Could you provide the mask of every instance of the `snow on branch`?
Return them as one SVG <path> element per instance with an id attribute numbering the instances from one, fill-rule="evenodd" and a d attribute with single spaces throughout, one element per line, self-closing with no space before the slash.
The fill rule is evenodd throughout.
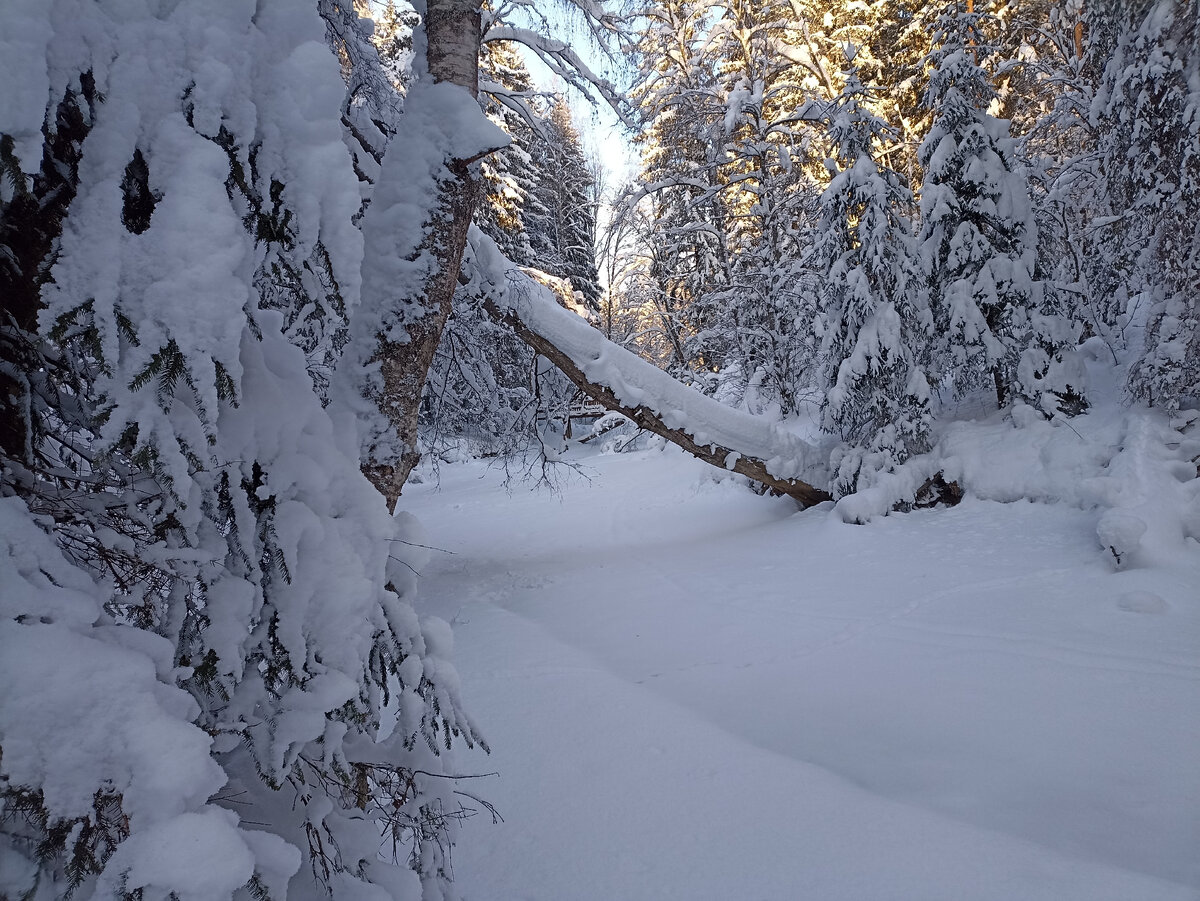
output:
<path id="1" fill-rule="evenodd" d="M 553 100 L 554 96 L 553 92 L 533 89 L 525 90 L 515 90 L 481 76 L 479 82 L 479 90 L 481 94 L 486 94 L 493 98 L 500 104 L 516 113 L 539 137 L 548 142 L 553 140 L 543 118 L 535 112 L 532 102 L 538 99 Z"/>
<path id="2" fill-rule="evenodd" d="M 671 441 L 698 458 L 719 467 L 738 472 L 796 500 L 806 507 L 831 499 L 828 493 L 807 481 L 823 474 L 823 457 L 816 448 L 762 418 L 731 408 L 682 384 L 667 373 L 611 341 L 576 314 L 560 306 L 553 293 L 504 259 L 492 240 L 474 227 L 470 235 L 471 267 L 463 267 L 488 314 L 512 328 L 520 338 L 552 362 L 590 397 L 609 409 L 623 413 L 640 426 Z"/>
<path id="3" fill-rule="evenodd" d="M 599 94 L 612 108 L 627 126 L 633 127 L 634 122 L 628 112 L 623 96 L 610 81 L 594 72 L 566 42 L 549 37 L 532 29 L 497 23 L 486 29 L 481 40 L 485 44 L 498 41 L 509 41 L 519 43 L 531 50 L 550 71 L 591 101 L 595 103 L 595 93 Z"/>

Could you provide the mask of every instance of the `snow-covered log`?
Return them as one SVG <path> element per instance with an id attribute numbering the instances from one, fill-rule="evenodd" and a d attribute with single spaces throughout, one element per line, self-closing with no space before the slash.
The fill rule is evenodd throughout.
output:
<path id="1" fill-rule="evenodd" d="M 796 500 L 805 508 L 832 498 L 830 494 L 807 481 L 822 470 L 823 462 L 817 449 L 761 418 L 725 405 L 686 386 L 652 364 L 608 340 L 604 335 L 576 314 L 562 307 L 552 292 L 503 258 L 491 239 L 473 227 L 469 238 L 472 255 L 471 287 L 489 315 L 513 329 L 518 336 L 553 363 L 585 393 L 606 408 L 624 414 L 641 427 L 671 441 L 705 462 L 746 476 Z"/>

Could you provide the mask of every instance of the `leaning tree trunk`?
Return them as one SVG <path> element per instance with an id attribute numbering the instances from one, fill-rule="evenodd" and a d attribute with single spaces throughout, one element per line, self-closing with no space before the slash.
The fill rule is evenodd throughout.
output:
<path id="1" fill-rule="evenodd" d="M 379 364 L 381 383 L 373 399 L 392 428 L 401 447 L 400 453 L 364 461 L 363 471 L 386 499 L 389 510 L 393 510 L 406 479 L 418 460 L 418 414 L 426 379 L 450 312 L 468 231 L 480 193 L 479 180 L 472 164 L 496 147 L 476 151 L 464 159 L 448 153 L 436 178 L 436 189 L 420 241 L 406 251 L 407 260 L 428 260 L 421 283 L 405 292 L 391 301 L 396 308 L 410 310 L 402 318 L 403 334 L 380 334 L 372 361 Z M 474 99 L 478 94 L 478 59 L 480 48 L 480 0 L 429 0 L 424 25 L 427 41 L 427 72 L 433 83 L 448 83 L 466 89 Z"/>
<path id="2" fill-rule="evenodd" d="M 510 264 L 505 272 L 497 248 L 476 231 L 473 280 L 482 309 L 493 319 L 509 328 L 532 349 L 549 360 L 585 394 L 609 410 L 622 413 L 642 428 L 662 437 L 709 464 L 747 476 L 774 491 L 794 498 L 804 508 L 832 499 L 830 494 L 801 477 L 822 470 L 824 456 L 818 449 L 758 417 L 728 407 L 675 381 L 670 375 L 604 337 L 603 333 L 569 310 L 563 309 L 551 290 Z"/>
<path id="3" fill-rule="evenodd" d="M 772 474 L 763 460 L 747 456 L 733 448 L 714 443 L 704 443 L 687 426 L 673 427 L 667 424 L 662 413 L 647 404 L 630 405 L 622 402 L 611 388 L 588 378 L 574 360 L 548 339 L 527 327 L 513 311 L 502 312 L 488 300 L 483 305 L 494 318 L 505 323 L 528 345 L 555 365 L 586 395 L 609 410 L 623 414 L 640 427 L 675 444 L 693 456 L 716 467 L 736 472 L 762 484 L 772 491 L 792 497 L 804 508 L 832 499 L 832 495 L 797 478 L 781 478 Z"/>

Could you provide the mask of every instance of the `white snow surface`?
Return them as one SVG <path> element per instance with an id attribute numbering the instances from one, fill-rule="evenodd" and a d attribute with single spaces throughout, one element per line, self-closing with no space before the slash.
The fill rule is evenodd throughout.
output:
<path id="1" fill-rule="evenodd" d="M 673 449 L 603 456 L 584 446 L 564 455 L 581 473 L 565 475 L 560 493 L 503 483 L 503 474 L 478 462 L 441 467 L 439 480 L 409 486 L 400 503 L 423 521 L 435 550 L 420 582 L 426 611 L 452 621 L 465 701 L 481 721 L 494 753 L 459 756 L 459 771 L 500 774 L 459 786 L 494 803 L 505 821 L 494 825 L 485 813 L 468 822 L 453 856 L 455 877 L 465 900 L 710 899 L 1155 901 L 1200 898 L 1200 569 L 1200 545 L 1154 522 L 1149 464 L 1121 501 L 988 501 L 971 492 L 960 506 L 881 517 L 853 526 L 828 505 L 798 513 L 792 500 L 755 497 L 740 482 Z M 1148 520 L 1140 551 L 1120 570 L 1096 532 L 1106 508 Z M 1132 453 L 1149 420 L 1133 415 L 1123 449 Z M 1007 452 L 997 427 L 976 437 L 999 458 Z M 1039 442 L 1045 458 L 1054 462 L 1054 445 L 1063 427 Z M 1014 445 L 1032 437 L 1008 422 Z"/>

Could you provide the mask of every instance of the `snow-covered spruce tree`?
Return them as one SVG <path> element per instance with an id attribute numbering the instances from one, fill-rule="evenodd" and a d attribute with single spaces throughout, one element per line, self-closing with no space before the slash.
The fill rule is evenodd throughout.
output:
<path id="1" fill-rule="evenodd" d="M 560 96 L 553 100 L 530 149 L 532 168 L 531 202 L 526 214 L 532 265 L 556 277 L 567 279 L 588 310 L 598 313 L 600 292 L 595 254 L 595 238 L 597 202 L 594 191 L 596 180 L 564 99 Z"/>
<path id="2" fill-rule="evenodd" d="M 1196 3 L 1155 0 L 1141 16 L 1129 15 L 1108 65 L 1094 105 L 1105 184 L 1117 206 L 1115 218 L 1105 225 L 1105 243 L 1116 258 L 1128 260 L 1130 303 L 1145 320 L 1145 345 L 1130 372 L 1130 387 L 1135 396 L 1176 411 L 1183 401 L 1200 399 L 1200 199 L 1200 11 Z"/>
<path id="3" fill-rule="evenodd" d="M 818 320 L 821 324 L 822 427 L 844 440 L 832 461 L 836 490 L 843 495 L 869 484 L 873 473 L 890 470 L 913 454 L 927 451 L 930 424 L 929 387 L 923 370 L 932 336 L 932 320 L 916 246 L 905 212 L 911 207 L 912 197 L 898 175 L 875 161 L 876 150 L 894 137 L 892 130 L 866 107 L 871 95 L 851 70 L 831 118 L 830 137 L 839 170 L 821 197 L 818 241 L 810 260 L 823 287 Z"/>
<path id="4" fill-rule="evenodd" d="M 453 692 L 445 625 L 419 623 L 409 601 L 415 586 L 403 528 L 360 472 L 354 434 L 321 405 L 301 349 L 287 341 L 286 324 L 312 321 L 295 308 L 336 297 L 354 311 L 364 247 L 353 223 L 362 202 L 342 130 L 344 86 L 317 10 L 304 0 L 265 0 L 253 7 L 192 2 L 135 4 L 62 1 L 5 6 L 0 13 L 0 52 L 25 74 L 0 105 L 5 184 L 0 195 L 0 238 L 20 302 L 6 294 L 4 377 L 17 386 L 24 419 L 4 444 L 0 562 L 5 588 L 0 619 L 0 891 L 8 897 L 437 898 L 448 893 L 445 847 L 457 808 L 437 751 L 475 734 Z M 273 260 L 288 260 L 298 274 L 286 291 L 272 291 L 264 280 Z M 381 836 L 393 839 L 400 867 L 379 858 Z"/>
<path id="5" fill-rule="evenodd" d="M 1087 321 L 1099 320 L 1092 328 L 1118 350 L 1125 349 L 1131 336 L 1130 324 L 1143 312 L 1130 302 L 1134 289 L 1133 263 L 1136 252 L 1123 241 L 1122 214 L 1125 208 L 1124 175 L 1126 168 L 1118 153 L 1110 158 L 1111 132 L 1101 121 L 1096 100 L 1110 62 L 1123 35 L 1127 35 L 1146 7 L 1146 0 L 1130 3 L 1080 0 L 1071 33 L 1072 51 L 1078 58 L 1071 72 L 1075 109 L 1067 108 L 1083 136 L 1078 153 L 1061 153 L 1062 171 L 1067 177 L 1058 179 L 1065 202 L 1078 208 L 1076 228 L 1070 244 L 1072 260 L 1078 259 L 1085 302 L 1088 306 Z M 1039 122 L 1035 132 L 1055 123 L 1063 111 L 1057 106 L 1048 117 Z M 1116 181 L 1110 184 L 1110 171 Z"/>
<path id="6" fill-rule="evenodd" d="M 648 197 L 655 223 L 652 272 L 660 287 L 664 315 L 678 324 L 678 368 L 689 366 L 704 372 L 732 402 L 775 404 L 786 414 L 795 411 L 808 385 L 814 349 L 797 311 L 799 282 L 795 260 L 810 241 L 817 197 L 827 176 L 810 150 L 817 135 L 813 100 L 830 101 L 836 92 L 837 73 L 826 63 L 828 50 L 857 27 L 849 13 L 819 0 L 787 4 L 769 0 L 738 0 L 734 2 L 657 4 L 644 12 L 639 51 L 639 83 L 634 92 L 643 121 L 641 197 Z"/>
<path id="7" fill-rule="evenodd" d="M 1146 4 L 1071 1 L 1059 4 L 1032 3 L 1009 8 L 1008 29 L 1023 40 L 1019 57 L 1003 61 L 1001 68 L 1009 77 L 1005 107 L 1027 127 L 1018 144 L 1033 193 L 1039 239 L 1036 271 L 1048 299 L 1054 298 L 1062 311 L 1084 325 L 1086 335 L 1099 335 L 1109 347 L 1114 364 L 1127 350 L 1131 337 L 1140 349 L 1148 303 L 1136 286 L 1135 267 L 1145 235 L 1133 236 L 1149 220 L 1126 213 L 1133 175 L 1121 130 L 1134 121 L 1122 104 L 1110 116 L 1096 99 L 1106 72 L 1112 79 L 1120 69 L 1109 65 L 1118 54 L 1118 44 L 1134 31 Z"/>
<path id="8" fill-rule="evenodd" d="M 930 302 L 938 339 L 931 363 L 935 384 L 947 378 L 960 396 L 990 385 L 1001 408 L 1022 397 L 1046 407 L 1054 405 L 1050 390 L 1060 388 L 1061 372 L 1052 374 L 1059 350 L 1075 338 L 1069 320 L 1044 307 L 1046 296 L 1034 278 L 1036 234 L 1028 185 L 1016 168 L 1015 146 L 1006 122 L 987 114 L 996 89 L 983 65 L 992 51 L 985 28 L 989 17 L 961 0 L 944 4 L 935 29 L 936 48 L 929 58 L 930 82 L 924 99 L 934 118 L 918 152 L 924 175 L 919 243 L 930 284 Z"/>
<path id="9" fill-rule="evenodd" d="M 868 27 L 852 34 L 849 41 L 861 47 L 857 60 L 861 57 L 860 74 L 867 83 L 880 86 L 882 95 L 874 99 L 875 111 L 896 130 L 899 139 L 891 144 L 883 155 L 883 161 L 891 168 L 903 174 L 912 189 L 916 192 L 921 181 L 921 171 L 917 158 L 917 148 L 929 125 L 929 111 L 921 104 L 927 77 L 925 64 L 931 48 L 931 27 L 936 16 L 936 5 L 918 0 L 876 0 L 868 5 L 855 6 L 855 17 Z"/>
<path id="10" fill-rule="evenodd" d="M 531 5 L 486 5 L 481 18 L 481 92 L 487 95 L 486 107 L 502 109 L 495 120 L 511 138 L 511 144 L 499 153 L 507 157 L 513 183 L 524 183 L 508 205 L 510 213 L 518 214 L 530 247 L 510 259 L 570 282 L 570 289 L 590 312 L 598 312 L 600 295 L 595 243 L 598 197 L 596 165 L 583 148 L 564 95 L 532 91 L 530 76 L 514 49 L 518 43 L 578 97 L 597 103 L 597 96 L 624 117 L 626 103 L 607 80 L 594 73 L 569 43 L 554 36 L 565 27 L 574 27 L 576 38 L 586 35 L 597 55 L 611 57 L 613 45 L 626 41 L 626 21 L 603 0 L 567 0 L 553 16 Z M 484 161 L 484 174 L 496 161 Z"/>
<path id="11" fill-rule="evenodd" d="M 1119 341 L 1116 311 L 1109 305 L 1100 305 L 1092 278 L 1095 257 L 1093 219 L 1106 214 L 1107 206 L 1095 163 L 1095 134 L 1088 121 L 1095 85 L 1092 61 L 1095 43 L 1084 38 L 1082 0 L 1069 3 L 1018 9 L 1019 14 L 1012 26 L 1024 43 L 1020 58 L 1003 61 L 1002 68 L 1010 74 L 1006 105 L 1029 125 L 1020 139 L 1019 149 L 1031 190 L 1038 233 L 1038 257 L 1035 271 L 1048 295 L 1057 296 L 1062 308 L 1114 347 Z"/>
<path id="12" fill-rule="evenodd" d="M 0 450 L 6 459 L 30 466 L 51 425 L 47 407 L 51 402 L 59 412 L 57 418 L 75 424 L 79 416 L 64 411 L 54 383 L 67 387 L 67 372 L 47 358 L 53 351 L 37 338 L 40 288 L 46 277 L 46 264 L 61 230 L 62 219 L 74 198 L 81 144 L 90 127 L 91 108 L 97 101 L 94 78 L 86 72 L 75 90 L 66 90 L 53 110 L 52 124 L 40 144 L 25 135 L 24 160 L 18 154 L 18 145 L 13 133 L 0 134 L 0 365 Z M 23 165 L 32 170 L 26 176 Z"/>
<path id="13" fill-rule="evenodd" d="M 418 14 L 406 0 L 386 0 L 382 11 L 375 19 L 375 27 L 370 39 L 376 48 L 384 71 L 392 85 L 400 92 L 406 90 L 411 78 L 411 68 L 414 54 L 413 35 L 420 22 Z M 369 5 L 359 12 L 368 17 L 371 13 Z"/>
<path id="14" fill-rule="evenodd" d="M 537 97 L 529 72 L 512 42 L 494 41 L 482 46 L 480 60 L 481 103 L 488 118 L 509 135 L 512 143 L 481 161 L 482 197 L 475 214 L 475 223 L 495 241 L 507 258 L 522 265 L 534 265 L 526 223 L 531 187 L 537 176 L 531 156 L 536 121 L 533 103 Z"/>

